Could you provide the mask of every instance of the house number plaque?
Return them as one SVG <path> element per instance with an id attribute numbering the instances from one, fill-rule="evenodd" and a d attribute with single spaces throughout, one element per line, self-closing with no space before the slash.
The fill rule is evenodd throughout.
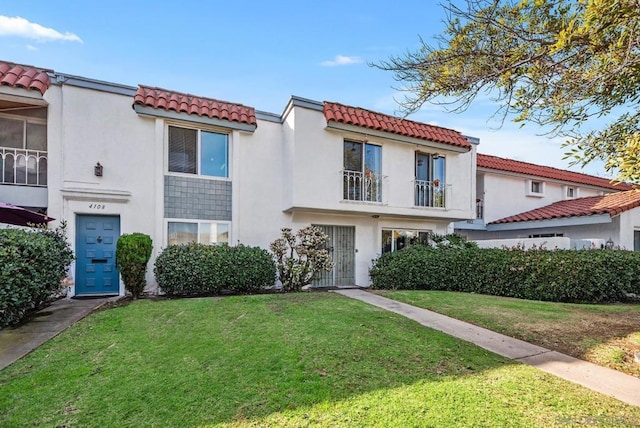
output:
<path id="1" fill-rule="evenodd" d="M 106 204 L 96 203 L 90 203 L 89 205 L 89 209 L 98 210 L 105 210 L 106 208 Z"/>

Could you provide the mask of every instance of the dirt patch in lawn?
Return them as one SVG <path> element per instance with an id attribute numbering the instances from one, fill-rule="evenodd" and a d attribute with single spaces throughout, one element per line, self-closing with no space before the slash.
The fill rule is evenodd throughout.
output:
<path id="1" fill-rule="evenodd" d="M 635 354 L 640 352 L 640 312 L 632 311 L 600 313 L 576 309 L 571 311 L 569 315 L 561 320 L 556 319 L 547 321 L 521 322 L 513 323 L 513 330 L 520 339 L 591 362 L 618 370 L 635 376 L 640 377 L 640 363 L 635 362 Z"/>

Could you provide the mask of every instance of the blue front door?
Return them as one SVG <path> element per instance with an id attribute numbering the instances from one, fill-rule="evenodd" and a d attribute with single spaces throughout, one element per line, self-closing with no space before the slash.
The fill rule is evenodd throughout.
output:
<path id="1" fill-rule="evenodd" d="M 76 266 L 75 289 L 76 295 L 117 295 L 119 291 L 119 274 L 115 266 L 115 256 L 116 244 L 120 234 L 120 220 L 118 216 L 78 215 L 76 221 Z"/>

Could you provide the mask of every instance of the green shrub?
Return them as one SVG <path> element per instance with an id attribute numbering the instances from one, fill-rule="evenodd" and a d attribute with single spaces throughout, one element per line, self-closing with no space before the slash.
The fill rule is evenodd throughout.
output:
<path id="1" fill-rule="evenodd" d="M 66 240 L 64 223 L 60 228 L 54 230 L 42 229 L 31 230 L 13 229 L 0 229 L 0 327 L 17 323 L 25 317 L 31 309 L 35 309 L 52 298 L 62 290 L 61 281 L 66 275 L 68 266 L 73 259 L 73 254 Z"/>
<path id="2" fill-rule="evenodd" d="M 385 254 L 373 262 L 370 272 L 373 287 L 383 289 L 415 289 L 460 291 L 535 300 L 565 302 L 589 302 L 593 303 L 625 301 L 631 293 L 640 295 L 640 253 L 624 251 L 589 250 L 585 251 L 565 250 L 481 249 L 469 247 L 460 249 L 452 248 L 435 248 L 428 246 L 412 246 L 397 252 Z"/>
<path id="3" fill-rule="evenodd" d="M 259 248 L 240 245 L 233 247 L 226 245 L 215 246 L 192 243 L 184 245 L 169 246 L 156 258 L 154 272 L 160 288 L 169 295 L 185 295 L 218 294 L 223 291 L 228 291 L 238 293 L 250 293 L 273 285 L 275 281 L 275 264 L 267 251 Z"/>
<path id="4" fill-rule="evenodd" d="M 146 285 L 146 281 L 145 277 L 147 268 L 147 264 L 150 258 L 153 247 L 151 238 L 147 235 L 139 233 L 121 235 L 117 241 L 116 250 L 116 265 L 119 270 L 126 289 L 136 300 L 142 293 Z"/>

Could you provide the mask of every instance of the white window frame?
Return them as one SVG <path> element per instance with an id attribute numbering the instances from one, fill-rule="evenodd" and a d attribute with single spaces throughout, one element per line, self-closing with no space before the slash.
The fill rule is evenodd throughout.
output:
<path id="1" fill-rule="evenodd" d="M 537 197 L 543 197 L 545 196 L 545 192 L 546 184 L 544 181 L 540 180 L 526 180 L 526 196 Z M 535 183 L 539 183 L 540 187 L 540 192 L 534 192 L 533 190 L 533 186 Z"/>
<path id="2" fill-rule="evenodd" d="M 220 224 L 224 224 L 228 226 L 228 240 L 227 244 L 231 245 L 233 241 L 232 238 L 232 221 L 207 220 L 183 219 L 170 218 L 164 220 L 164 245 L 169 247 L 169 234 L 168 227 L 169 223 L 182 223 L 197 224 L 197 241 L 199 244 L 200 234 L 200 224 L 209 224 L 213 223 Z M 217 243 L 213 245 L 224 244 L 222 243 Z"/>
<path id="3" fill-rule="evenodd" d="M 214 127 L 200 126 L 194 126 L 177 122 L 167 121 L 164 128 L 165 132 L 164 142 L 165 148 L 164 162 L 165 164 L 164 168 L 165 174 L 186 177 L 196 177 L 200 179 L 205 179 L 223 181 L 232 181 L 232 163 L 233 165 L 232 137 L 233 133 L 229 130 Z M 197 131 L 196 150 L 196 174 L 171 171 L 169 169 L 169 127 L 188 129 Z M 227 177 L 204 175 L 201 174 L 201 134 L 203 131 L 213 133 L 222 134 L 227 136 Z"/>
<path id="4" fill-rule="evenodd" d="M 576 186 L 565 185 L 564 187 L 563 185 L 563 193 L 564 199 L 574 199 L 579 198 L 579 188 Z M 574 195 L 569 195 L 570 190 L 571 192 L 572 190 L 573 194 Z"/>

